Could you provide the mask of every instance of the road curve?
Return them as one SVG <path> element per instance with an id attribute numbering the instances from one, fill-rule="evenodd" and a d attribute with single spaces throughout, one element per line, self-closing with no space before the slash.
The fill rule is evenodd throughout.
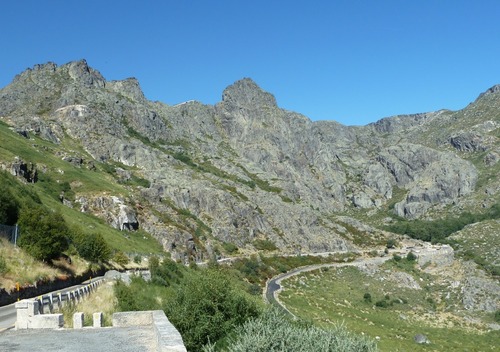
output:
<path id="1" fill-rule="evenodd" d="M 279 301 L 278 294 L 283 288 L 281 285 L 281 281 L 304 272 L 316 270 L 322 268 L 353 266 L 360 266 L 368 264 L 381 264 L 388 260 L 392 259 L 392 256 L 384 256 L 386 257 L 364 258 L 359 258 L 351 262 L 309 265 L 293 269 L 285 273 L 276 276 L 272 278 L 266 283 L 265 294 L 265 298 L 269 303 L 277 306 L 282 309 L 295 318 L 295 316 Z"/>

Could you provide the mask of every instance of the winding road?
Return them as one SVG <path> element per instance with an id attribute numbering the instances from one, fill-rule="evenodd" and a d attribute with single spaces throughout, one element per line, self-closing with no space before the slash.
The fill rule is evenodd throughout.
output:
<path id="1" fill-rule="evenodd" d="M 265 292 L 265 297 L 268 302 L 277 306 L 288 312 L 291 316 L 296 317 L 279 301 L 278 294 L 283 288 L 281 285 L 281 281 L 304 272 L 316 270 L 322 268 L 353 266 L 362 266 L 370 264 L 375 264 L 379 265 L 393 258 L 391 254 L 384 257 L 364 258 L 359 258 L 351 262 L 309 265 L 297 268 L 274 277 L 267 282 Z M 401 255 L 404 252 L 390 252 L 392 253 Z"/>

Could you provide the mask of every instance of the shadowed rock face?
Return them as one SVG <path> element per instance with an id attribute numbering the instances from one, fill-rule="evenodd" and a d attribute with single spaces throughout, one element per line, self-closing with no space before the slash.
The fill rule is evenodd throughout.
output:
<path id="1" fill-rule="evenodd" d="M 347 126 L 331 121 L 312 122 L 305 116 L 279 108 L 273 95 L 264 91 L 250 78 L 239 80 L 224 90 L 221 102 L 213 106 L 191 101 L 173 106 L 147 101 L 136 78 L 109 82 L 83 60 L 59 66 L 52 63 L 37 66 L 18 75 L 10 85 L 0 90 L 0 116 L 15 128 L 57 143 L 69 137 L 79 143 L 96 162 L 116 162 L 135 167 L 139 175 L 152 183 L 148 189 L 131 190 L 130 199 L 122 201 L 122 210 L 110 201 L 107 209 L 95 205 L 95 195 L 82 195 L 88 210 L 121 227 L 141 227 L 159 238 L 167 249 L 183 247 L 201 221 L 216 240 L 232 242 L 244 247 L 256 239 L 269 239 L 282 249 L 321 251 L 352 248 L 352 244 L 345 240 L 331 216 L 340 211 L 365 209 L 412 218 L 424 217 L 436 207 L 459 204 L 472 198 L 482 167 L 496 167 L 494 155 L 499 155 L 498 138 L 500 91 L 493 87 L 462 111 L 445 111 L 390 117 L 364 127 Z M 157 214 L 175 215 L 180 209 L 189 215 L 173 219 L 184 223 L 182 227 L 166 224 Z M 466 159 L 462 151 L 468 154 L 487 153 L 479 166 Z M 147 203 L 139 212 L 134 201 L 139 194 Z"/>

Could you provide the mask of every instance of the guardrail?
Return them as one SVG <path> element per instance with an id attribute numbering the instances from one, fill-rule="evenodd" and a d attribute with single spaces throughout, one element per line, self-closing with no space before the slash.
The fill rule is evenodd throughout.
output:
<path id="1" fill-rule="evenodd" d="M 55 307 L 60 309 L 66 304 L 74 304 L 79 302 L 96 290 L 99 285 L 101 285 L 105 278 L 93 279 L 90 283 L 83 286 L 70 291 L 46 294 L 34 299 L 39 302 L 38 309 L 40 314 L 48 314 L 53 313 Z"/>

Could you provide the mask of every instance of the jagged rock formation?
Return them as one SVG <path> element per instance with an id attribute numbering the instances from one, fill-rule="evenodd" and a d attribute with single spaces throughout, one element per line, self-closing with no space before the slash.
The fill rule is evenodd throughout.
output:
<path id="1" fill-rule="evenodd" d="M 490 89 L 465 109 L 457 112 L 442 110 L 437 112 L 391 117 L 363 127 L 345 126 L 332 121 L 312 122 L 305 116 L 279 108 L 273 95 L 264 91 L 248 77 L 236 82 L 224 90 L 221 102 L 213 106 L 191 101 L 173 106 L 147 100 L 135 78 L 109 82 L 83 60 L 58 66 L 52 63 L 37 65 L 15 77 L 12 83 L 0 91 L 0 118 L 24 135 L 36 135 L 57 145 L 69 138 L 80 144 L 91 160 L 68 151 L 68 161 L 81 168 L 86 162 L 94 167 L 100 163 L 115 165 L 117 182 L 129 182 L 134 176 L 148 180 L 149 186 L 130 190 L 129 201 L 120 203 L 109 201 L 114 195 L 77 194 L 82 209 L 104 218 L 115 227 L 141 227 L 158 238 L 169 251 L 197 245 L 201 251 L 209 241 L 232 242 L 241 247 L 250 246 L 255 239 L 267 239 L 283 250 L 328 251 L 355 247 L 338 228 L 333 215 L 341 211 L 355 217 L 358 211 L 380 212 L 412 218 L 424 217 L 446 206 L 471 207 L 477 203 L 475 195 L 485 167 L 491 175 L 496 172 L 499 158 L 500 94 L 497 88 Z M 498 181 L 486 178 L 481 187 L 488 187 L 498 199 Z"/>

